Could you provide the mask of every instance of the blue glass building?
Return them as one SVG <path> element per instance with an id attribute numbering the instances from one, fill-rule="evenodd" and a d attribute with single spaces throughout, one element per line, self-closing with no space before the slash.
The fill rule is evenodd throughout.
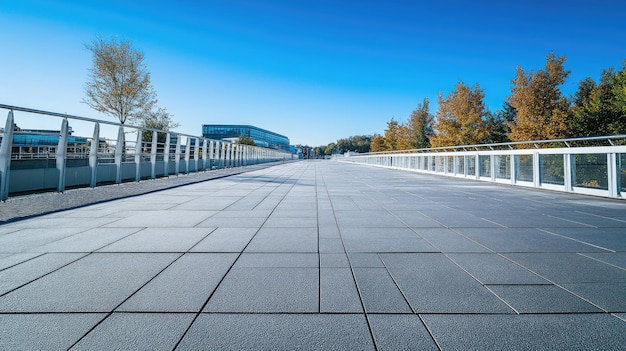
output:
<path id="1" fill-rule="evenodd" d="M 216 140 L 228 140 L 232 141 L 236 140 L 241 136 L 246 136 L 252 138 L 257 146 L 275 149 L 288 152 L 290 151 L 290 143 L 289 138 L 283 135 L 250 125 L 228 125 L 204 124 L 202 127 L 202 133 L 203 137 Z"/>

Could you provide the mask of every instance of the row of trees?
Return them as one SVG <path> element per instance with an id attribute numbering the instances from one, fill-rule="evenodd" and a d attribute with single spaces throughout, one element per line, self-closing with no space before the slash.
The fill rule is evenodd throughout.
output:
<path id="1" fill-rule="evenodd" d="M 608 69 L 603 71 L 597 84 L 591 77 L 581 81 L 575 95 L 568 98 L 562 93 L 561 88 L 570 73 L 564 66 L 567 57 L 550 54 L 546 59 L 545 67 L 537 71 L 525 71 L 518 66 L 515 78 L 511 82 L 511 95 L 507 97 L 502 109 L 493 112 L 488 110 L 484 102 L 485 92 L 478 83 L 471 87 L 460 81 L 446 97 L 440 92 L 438 98 L 439 107 L 435 116 L 429 113 L 429 100 L 424 99 L 411 114 L 406 122 L 402 123 L 393 118 L 389 121 L 383 135 L 376 134 L 372 137 L 371 152 L 445 146 L 491 143 L 513 141 L 541 140 L 626 133 L 626 60 L 620 70 Z"/>

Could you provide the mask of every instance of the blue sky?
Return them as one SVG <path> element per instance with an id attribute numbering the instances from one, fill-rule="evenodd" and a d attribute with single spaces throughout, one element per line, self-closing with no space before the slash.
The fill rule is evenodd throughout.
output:
<path id="1" fill-rule="evenodd" d="M 162 107 L 166 107 L 180 125 L 178 132 L 200 135 L 202 123 L 251 124 L 286 135 L 295 144 L 322 145 L 353 135 L 382 133 L 390 117 L 403 121 L 423 98 L 430 98 L 434 114 L 439 90 L 445 95 L 460 81 L 472 85 L 478 82 L 485 89 L 487 106 L 492 110 L 500 108 L 510 91 L 510 83 L 518 64 L 527 71 L 541 69 L 550 50 L 567 57 L 566 66 L 572 73 L 563 88 L 566 94 L 573 94 L 579 81 L 589 76 L 597 80 L 603 68 L 620 67 L 626 56 L 626 1 L 590 1 L 385 1 L 292 0 L 278 1 L 66 1 L 0 0 L 0 103 L 96 118 L 107 118 L 81 103 L 91 61 L 90 52 L 83 47 L 97 36 L 127 38 L 143 53 Z M 16 116 L 18 124 L 36 123 L 46 127 L 47 121 L 22 121 Z"/>

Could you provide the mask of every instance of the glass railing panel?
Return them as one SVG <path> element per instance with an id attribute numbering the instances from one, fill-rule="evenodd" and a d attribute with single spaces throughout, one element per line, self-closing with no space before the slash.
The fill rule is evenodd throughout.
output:
<path id="1" fill-rule="evenodd" d="M 491 157 L 488 155 L 479 155 L 480 174 L 478 174 L 482 177 L 491 177 Z"/>
<path id="2" fill-rule="evenodd" d="M 564 162 L 562 154 L 547 154 L 543 155 L 540 155 L 540 179 L 542 184 L 547 184 L 564 185 Z"/>
<path id="3" fill-rule="evenodd" d="M 516 164 L 516 171 L 515 180 L 520 181 L 533 182 L 533 155 L 517 155 L 514 157 Z"/>
<path id="4" fill-rule="evenodd" d="M 453 156 L 447 156 L 447 173 L 455 173 L 454 165 L 454 161 L 455 157 Z"/>
<path id="5" fill-rule="evenodd" d="M 511 178 L 510 169 L 511 169 L 510 164 L 510 155 L 499 155 L 495 156 L 495 173 L 496 171 L 495 177 L 499 179 L 509 179 Z"/>
<path id="6" fill-rule="evenodd" d="M 445 159 L 443 156 L 436 156 L 436 172 L 441 173 L 445 172 L 444 171 L 444 167 Z"/>
<path id="7" fill-rule="evenodd" d="M 464 174 L 465 172 L 464 166 L 465 164 L 465 156 L 456 156 L 457 163 L 456 164 L 456 173 L 459 174 Z"/>
<path id="8" fill-rule="evenodd" d="M 608 173 L 607 154 L 579 154 L 571 156 L 572 172 L 572 186 L 608 190 Z"/>
<path id="9" fill-rule="evenodd" d="M 473 155 L 471 156 L 467 156 L 467 171 L 468 169 L 467 175 L 474 176 L 476 175 L 476 167 L 475 156 Z"/>

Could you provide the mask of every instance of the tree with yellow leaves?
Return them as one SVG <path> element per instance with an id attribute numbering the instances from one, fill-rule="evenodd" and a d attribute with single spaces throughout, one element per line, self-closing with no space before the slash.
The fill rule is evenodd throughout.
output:
<path id="1" fill-rule="evenodd" d="M 436 115 L 436 121 L 434 125 L 435 135 L 430 139 L 432 147 L 476 144 L 483 143 L 489 135 L 489 131 L 485 119 L 487 112 L 484 102 L 484 90 L 480 88 L 479 82 L 473 88 L 464 84 L 463 82 L 459 82 L 453 91 L 444 98 L 441 92 L 439 94 L 439 109 Z"/>
<path id="2" fill-rule="evenodd" d="M 544 68 L 536 72 L 526 72 L 518 65 L 516 77 L 512 81 L 511 96 L 507 97 L 507 102 L 516 110 L 517 116 L 510 125 L 511 130 L 508 137 L 513 141 L 522 141 L 556 139 L 566 137 L 568 132 L 567 122 L 569 113 L 569 103 L 560 90 L 559 86 L 563 84 L 570 73 L 564 69 L 565 56 L 556 57 L 552 51 L 546 59 L 546 64 Z"/>

